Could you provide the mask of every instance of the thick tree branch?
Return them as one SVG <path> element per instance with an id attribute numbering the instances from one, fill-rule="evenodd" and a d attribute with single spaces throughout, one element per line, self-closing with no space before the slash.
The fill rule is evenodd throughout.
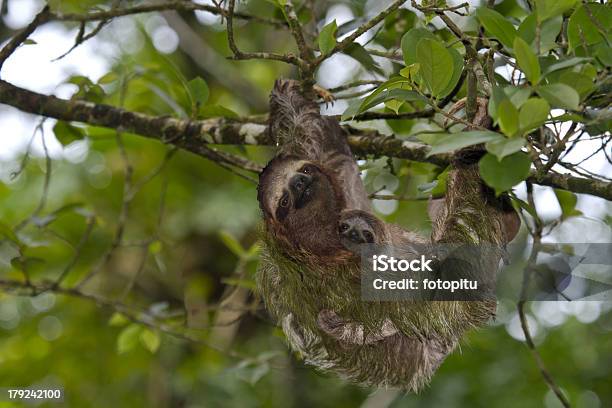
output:
<path id="1" fill-rule="evenodd" d="M 129 111 L 106 105 L 76 100 L 70 101 L 29 91 L 0 80 L 0 103 L 11 106 L 26 112 L 62 120 L 80 122 L 90 125 L 100 126 L 137 134 L 171 144 L 204 157 L 210 156 L 207 144 L 256 145 L 273 145 L 275 141 L 269 136 L 266 125 L 259 123 L 234 121 L 222 118 L 192 121 L 164 116 L 155 116 Z M 346 127 L 350 146 L 356 154 L 385 156 L 444 165 L 448 164 L 450 157 L 446 155 L 426 156 L 430 149 L 427 145 L 405 141 L 389 136 L 385 136 L 374 130 L 362 130 Z M 612 201 L 612 183 L 550 172 L 544 175 L 532 174 L 529 179 L 535 183 L 568 190 L 573 192 L 593 195 Z"/>
<path id="2" fill-rule="evenodd" d="M 151 12 L 155 12 L 172 10 L 185 12 L 196 11 L 205 11 L 215 15 L 226 16 L 228 12 L 227 10 L 219 7 L 180 0 L 174 0 L 151 4 L 146 4 L 130 7 L 115 8 L 107 11 L 98 11 L 85 14 L 65 13 L 51 13 L 50 18 L 54 20 L 63 21 L 68 21 L 87 22 L 111 19 L 117 17 Z M 287 23 L 281 20 L 268 18 L 264 18 L 240 12 L 235 12 L 234 17 L 244 20 L 261 23 L 279 28 L 287 28 Z"/>
<path id="3" fill-rule="evenodd" d="M 612 200 L 612 183 L 600 180 L 581 177 L 575 177 L 569 174 L 548 173 L 539 177 L 534 171 L 532 174 L 527 180 L 535 184 L 543 185 L 579 193 L 592 195 L 604 198 L 608 200 Z"/>

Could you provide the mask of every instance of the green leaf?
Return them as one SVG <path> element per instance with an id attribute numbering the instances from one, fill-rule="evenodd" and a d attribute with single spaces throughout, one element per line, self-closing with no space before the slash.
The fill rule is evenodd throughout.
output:
<path id="1" fill-rule="evenodd" d="M 142 330 L 141 326 L 135 324 L 131 324 L 123 329 L 119 335 L 117 339 L 117 353 L 122 354 L 132 350 L 135 347 L 139 340 L 139 336 Z"/>
<path id="2" fill-rule="evenodd" d="M 256 283 L 252 280 L 247 279 L 231 278 L 224 278 L 223 280 L 222 278 L 222 283 L 227 285 L 240 287 L 251 290 L 255 291 L 256 289 Z"/>
<path id="3" fill-rule="evenodd" d="M 205 105 L 208 100 L 209 96 L 209 89 L 207 84 L 205 80 L 200 77 L 197 77 L 188 82 L 187 86 L 193 102 L 197 106 L 201 106 Z"/>
<path id="4" fill-rule="evenodd" d="M 518 64 L 529 80 L 534 85 L 538 83 L 541 74 L 540 67 L 537 56 L 533 52 L 529 46 L 524 40 L 517 36 L 514 41 L 514 51 Z"/>
<path id="5" fill-rule="evenodd" d="M 157 240 L 151 242 L 148 247 L 148 250 L 150 254 L 157 254 L 161 252 L 163 246 L 161 241 Z"/>
<path id="6" fill-rule="evenodd" d="M 605 43 L 606 42 L 601 42 L 595 46 L 595 55 L 598 60 L 602 62 L 602 64 L 609 67 L 612 66 L 612 48 Z"/>
<path id="7" fill-rule="evenodd" d="M 479 162 L 480 175 L 487 185 L 494 189 L 498 194 L 508 190 L 528 177 L 531 164 L 529 157 L 524 152 L 518 152 L 505 157 L 500 162 L 494 154 L 487 153 Z"/>
<path id="8" fill-rule="evenodd" d="M 532 93 L 532 89 L 529 87 L 525 88 L 521 88 L 513 86 L 508 86 L 504 88 L 504 92 L 516 108 L 521 108 L 522 104 L 526 102 Z"/>
<path id="9" fill-rule="evenodd" d="M 336 39 L 337 25 L 335 19 L 332 22 L 324 26 L 321 31 L 318 37 L 318 43 L 320 52 L 325 55 L 332 51 L 336 44 Z"/>
<path id="10" fill-rule="evenodd" d="M 0 269 L 11 268 L 14 259 L 19 258 L 20 254 L 18 246 L 11 242 L 2 242 L 2 239 L 0 239 Z"/>
<path id="11" fill-rule="evenodd" d="M 592 58 L 576 57 L 563 60 L 559 60 L 559 61 L 546 67 L 543 71 L 544 76 L 556 71 L 564 69 L 570 67 L 574 67 L 584 62 L 592 60 L 590 59 Z"/>
<path id="12" fill-rule="evenodd" d="M 27 38 L 29 39 L 24 40 L 22 43 L 22 45 L 34 45 L 38 43 L 35 40 L 31 39 Z"/>
<path id="13" fill-rule="evenodd" d="M 251 245 L 251 246 L 247 251 L 246 255 L 246 259 L 251 260 L 257 260 L 261 250 L 261 245 L 259 241 L 258 241 Z"/>
<path id="14" fill-rule="evenodd" d="M 595 85 L 590 77 L 581 73 L 569 71 L 561 74 L 558 81 L 569 86 L 570 86 L 577 91 L 581 99 L 585 97 L 592 92 L 595 87 Z"/>
<path id="15" fill-rule="evenodd" d="M 577 201 L 577 196 L 573 193 L 565 190 L 557 189 L 553 189 L 556 196 L 562 211 L 561 219 L 566 219 L 573 216 L 578 216 L 583 213 L 575 208 Z"/>
<path id="16" fill-rule="evenodd" d="M 103 76 L 98 80 L 98 84 L 109 84 L 118 80 L 119 78 L 118 74 L 117 73 L 110 71 L 112 72 L 109 72 Z"/>
<path id="17" fill-rule="evenodd" d="M 535 0 L 536 8 L 536 13 L 538 21 L 543 21 L 552 17 L 562 14 L 567 10 L 573 7 L 577 0 Z"/>
<path id="18" fill-rule="evenodd" d="M 354 99 L 350 101 L 349 101 L 348 105 L 344 112 L 342 113 L 341 120 L 343 121 L 350 120 L 355 116 L 360 113 L 360 109 L 363 103 L 361 99 Z"/>
<path id="19" fill-rule="evenodd" d="M 11 259 L 11 266 L 17 270 L 25 272 L 26 271 L 31 272 L 34 267 L 45 265 L 47 263 L 44 259 L 37 257 L 27 257 L 22 256 Z"/>
<path id="20" fill-rule="evenodd" d="M 470 131 L 466 132 L 448 134 L 434 138 L 431 144 L 433 146 L 427 156 L 438 154 L 451 152 L 462 148 L 481 143 L 489 142 L 490 141 L 503 139 L 503 136 L 497 133 L 490 131 Z"/>
<path id="21" fill-rule="evenodd" d="M 536 87 L 536 92 L 550 103 L 551 106 L 574 110 L 578 110 L 578 107 L 580 99 L 579 95 L 574 89 L 567 85 L 559 83 Z"/>
<path id="22" fill-rule="evenodd" d="M 0 238 L 5 238 L 17 245 L 18 247 L 22 247 L 22 243 L 13 230 L 10 226 L 0 221 Z"/>
<path id="23" fill-rule="evenodd" d="M 416 53 L 417 44 L 418 44 L 420 40 L 425 38 L 434 40 L 436 39 L 435 35 L 428 30 L 423 28 L 414 28 L 405 33 L 401 41 L 401 47 L 403 56 L 406 66 L 412 65 L 417 62 Z"/>
<path id="24" fill-rule="evenodd" d="M 116 326 L 114 327 L 122 326 L 128 323 L 129 323 L 129 319 L 124 315 L 118 312 L 113 313 L 113 314 L 109 320 L 108 324 L 111 326 Z"/>
<path id="25" fill-rule="evenodd" d="M 54 135 L 60 143 L 65 146 L 77 140 L 80 140 L 84 138 L 84 131 L 81 129 L 71 125 L 67 122 L 58 120 L 56 124 L 53 128 Z"/>
<path id="26" fill-rule="evenodd" d="M 388 89 L 383 92 L 378 94 L 373 98 L 366 98 L 360 107 L 359 111 L 361 112 L 366 111 L 379 104 L 392 100 L 396 100 L 404 102 L 407 101 L 425 101 L 425 98 L 416 92 L 411 90 L 398 88 L 394 88 L 392 89 Z"/>
<path id="27" fill-rule="evenodd" d="M 487 151 L 493 154 L 500 160 L 507 156 L 517 152 L 525 145 L 526 141 L 523 137 L 515 137 L 513 138 L 505 138 L 501 140 L 497 140 L 486 143 L 485 148 L 486 146 Z"/>
<path id="28" fill-rule="evenodd" d="M 510 137 L 515 136 L 519 129 L 519 112 L 509 99 L 505 99 L 499 104 L 498 111 L 498 121 L 501 129 L 504 134 Z"/>
<path id="29" fill-rule="evenodd" d="M 236 255 L 241 258 L 245 256 L 246 252 L 238 241 L 234 236 L 229 233 L 225 231 L 220 231 L 219 236 L 222 241 L 226 246 L 231 251 Z"/>
<path id="30" fill-rule="evenodd" d="M 463 70 L 464 62 L 463 58 L 457 50 L 453 48 L 447 48 L 447 50 L 450 54 L 453 60 L 453 71 L 452 76 L 449 82 L 446 86 L 440 93 L 440 97 L 445 97 L 453 91 L 459 80 L 461 76 Z"/>
<path id="31" fill-rule="evenodd" d="M 603 27 L 608 28 L 612 26 L 612 9 L 607 5 L 594 3 L 582 4 L 574 11 L 569 20 L 567 30 L 568 39 L 570 50 L 574 50 L 583 45 L 583 40 L 586 45 L 593 45 L 606 40 L 598 28 Z M 591 15 L 588 14 L 585 7 L 588 7 Z M 594 24 L 592 19 L 598 22 Z"/>
<path id="32" fill-rule="evenodd" d="M 450 165 L 441 173 L 436 177 L 436 183 L 435 187 L 431 191 L 431 196 L 436 198 L 444 196 L 446 192 L 448 176 L 450 169 Z"/>
<path id="33" fill-rule="evenodd" d="M 385 101 L 384 104 L 387 109 L 391 110 L 396 114 L 398 114 L 399 110 L 404 103 L 403 101 L 397 100 L 396 98 Z"/>
<path id="34" fill-rule="evenodd" d="M 439 97 L 441 93 L 450 81 L 453 74 L 452 70 L 454 65 L 453 58 L 448 50 L 438 41 L 430 39 L 421 39 L 417 45 L 416 55 L 417 61 L 420 65 L 420 72 L 424 80 L 434 97 Z"/>
<path id="35" fill-rule="evenodd" d="M 399 72 L 400 76 L 411 80 L 415 80 L 416 76 L 417 75 L 420 68 L 420 64 L 416 63 L 415 63 L 408 66 L 402 68 Z"/>
<path id="36" fill-rule="evenodd" d="M 535 208 L 534 208 L 526 202 L 520 199 L 513 195 L 510 195 L 511 198 L 514 205 L 515 209 L 519 210 L 522 209 L 528 212 L 532 217 L 537 218 L 538 216 L 537 212 L 536 212 Z"/>
<path id="37" fill-rule="evenodd" d="M 541 23 L 540 32 L 540 54 L 547 54 L 552 49 L 556 47 L 556 39 L 562 27 L 563 20 L 562 16 L 557 16 Z M 527 43 L 528 43 L 533 51 L 537 51 L 538 49 L 536 42 L 536 29 L 537 23 L 535 14 L 531 14 L 525 18 L 518 28 L 518 35 Z"/>
<path id="38" fill-rule="evenodd" d="M 476 15 L 483 26 L 488 33 L 499 40 L 506 48 L 512 48 L 513 46 L 516 35 L 516 30 L 512 24 L 503 16 L 497 12 L 486 7 L 477 8 Z"/>
<path id="39" fill-rule="evenodd" d="M 406 101 L 414 101 L 421 100 L 425 101 L 427 100 L 417 93 L 408 89 L 401 89 L 406 87 L 411 89 L 410 80 L 401 76 L 395 76 L 382 84 L 369 95 L 362 99 L 355 102 L 352 101 L 347 109 L 344 113 L 342 119 L 345 120 L 357 114 L 368 110 L 375 106 L 388 100 L 395 99 Z"/>
<path id="40" fill-rule="evenodd" d="M 546 100 L 539 98 L 531 98 L 523 104 L 520 110 L 519 117 L 520 128 L 522 133 L 525 133 L 542 125 L 547 120 L 550 110 L 550 106 Z"/>
<path id="41" fill-rule="evenodd" d="M 367 70 L 373 71 L 380 74 L 384 74 L 384 72 L 381 68 L 363 46 L 358 43 L 354 42 L 347 47 L 346 47 L 343 53 L 353 58 L 363 65 Z"/>
<path id="42" fill-rule="evenodd" d="M 140 340 L 144 347 L 149 351 L 154 354 L 158 350 L 160 343 L 160 337 L 158 333 L 148 329 L 144 328 L 140 334 Z"/>
<path id="43" fill-rule="evenodd" d="M 223 106 L 217 105 L 206 105 L 208 106 L 201 107 L 199 111 L 199 117 L 203 118 L 222 117 L 230 119 L 238 119 L 239 115 L 235 112 Z"/>
<path id="44" fill-rule="evenodd" d="M 498 119 L 498 108 L 502 101 L 508 98 L 502 87 L 498 86 L 493 86 L 491 98 L 489 99 L 488 106 L 488 113 L 497 123 Z"/>

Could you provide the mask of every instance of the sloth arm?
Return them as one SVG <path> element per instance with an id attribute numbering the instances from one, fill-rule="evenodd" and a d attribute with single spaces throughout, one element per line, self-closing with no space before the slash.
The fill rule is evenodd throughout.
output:
<path id="1" fill-rule="evenodd" d="M 321 163 L 334 174 L 346 204 L 346 208 L 352 209 L 371 210 L 371 204 L 360 176 L 358 167 L 348 145 L 345 132 L 336 120 L 332 118 L 321 116 L 319 105 L 314 101 L 304 96 L 300 82 L 293 80 L 277 80 L 270 96 L 270 110 L 269 129 L 280 148 L 279 155 L 292 155 L 303 159 Z"/>
<path id="2" fill-rule="evenodd" d="M 360 345 L 372 344 L 381 341 L 398 333 L 398 330 L 389 319 L 385 319 L 380 328 L 377 332 L 367 332 L 363 325 L 359 323 L 345 320 L 331 310 L 325 309 L 318 313 L 317 321 L 318 327 L 328 335 L 341 342 Z"/>

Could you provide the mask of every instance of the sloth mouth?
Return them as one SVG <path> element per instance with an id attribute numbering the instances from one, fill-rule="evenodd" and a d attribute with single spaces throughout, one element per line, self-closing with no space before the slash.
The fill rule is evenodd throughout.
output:
<path id="1" fill-rule="evenodd" d="M 311 184 L 307 186 L 307 187 L 300 191 L 299 195 L 295 198 L 295 210 L 300 209 L 307 205 L 311 200 L 314 195 L 314 187 L 312 182 Z"/>

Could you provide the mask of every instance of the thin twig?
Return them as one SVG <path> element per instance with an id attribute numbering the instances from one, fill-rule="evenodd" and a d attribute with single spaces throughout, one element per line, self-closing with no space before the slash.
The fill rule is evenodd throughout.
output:
<path id="1" fill-rule="evenodd" d="M 401 7 L 407 0 L 395 0 L 392 4 L 366 23 L 361 26 L 350 35 L 336 44 L 334 48 L 329 53 L 320 55 L 313 63 L 315 68 L 325 60 L 334 54 L 342 51 L 352 44 L 355 40 L 381 22 L 389 15 Z"/>
<path id="2" fill-rule="evenodd" d="M 83 249 L 88 240 L 95 225 L 95 216 L 89 216 L 87 220 L 86 228 L 79 241 L 75 249 L 75 253 L 70 261 L 66 266 L 60 275 L 53 284 L 52 288 L 58 288 L 76 264 L 81 255 Z"/>
<path id="3" fill-rule="evenodd" d="M 85 42 L 97 35 L 111 20 L 101 20 L 92 31 L 85 35 L 85 22 L 81 22 L 78 34 L 72 47 L 67 51 L 58 57 L 53 60 L 53 62 L 57 61 L 62 59 L 68 55 L 74 50 Z"/>
<path id="4" fill-rule="evenodd" d="M 234 16 L 235 0 L 229 0 L 229 9 L 227 10 L 226 19 L 228 45 L 233 54 L 231 59 L 238 60 L 261 59 L 278 61 L 293 65 L 300 67 L 304 67 L 304 62 L 299 58 L 292 54 L 279 54 L 267 52 L 249 52 L 247 53 L 240 51 L 236 44 L 234 37 L 233 20 Z"/>
<path id="5" fill-rule="evenodd" d="M 531 274 L 533 268 L 537 261 L 543 230 L 543 223 L 537 214 L 535 203 L 533 197 L 533 186 L 530 182 L 526 182 L 527 190 L 528 203 L 536 212 L 536 214 L 533 219 L 534 223 L 534 227 L 532 230 L 533 243 L 531 252 L 524 270 L 523 279 L 519 301 L 517 307 L 522 329 L 525 336 L 525 342 L 533 357 L 538 367 L 545 382 L 550 389 L 557 397 L 564 407 L 569 408 L 570 404 L 566 397 L 562 392 L 545 365 L 543 360 L 536 347 L 530 332 L 526 315 L 524 308 L 529 287 Z"/>
<path id="6" fill-rule="evenodd" d="M 43 184 L 43 190 L 37 206 L 30 216 L 15 226 L 14 231 L 17 232 L 23 229 L 43 211 L 47 201 L 51 179 L 52 165 L 52 160 L 49 154 L 45 139 L 45 136 L 43 126 L 47 118 L 43 118 L 36 127 L 34 133 L 40 132 L 43 149 L 45 156 L 45 172 Z"/>
<path id="7" fill-rule="evenodd" d="M 403 60 L 403 56 L 400 50 L 388 51 L 382 51 L 369 48 L 365 50 L 370 54 L 376 56 L 393 60 L 393 61 L 397 61 L 402 62 Z"/>
<path id="8" fill-rule="evenodd" d="M 110 246 L 99 263 L 77 284 L 77 288 L 81 288 L 89 282 L 102 268 L 108 264 L 112 257 L 115 250 L 121 245 L 129 213 L 130 204 L 134 197 L 132 193 L 133 183 L 133 167 L 129 159 L 125 145 L 123 141 L 122 133 L 118 128 L 115 133 L 116 143 L 124 164 L 124 180 L 122 200 L 114 236 Z M 120 106 L 123 106 L 127 90 L 127 81 L 125 78 L 121 81 L 120 100 Z"/>
<path id="9" fill-rule="evenodd" d="M 340 92 L 354 88 L 359 86 L 370 85 L 379 85 L 383 83 L 383 81 L 377 80 L 357 80 L 337 87 L 331 88 L 328 89 L 329 92 L 334 94 Z"/>

